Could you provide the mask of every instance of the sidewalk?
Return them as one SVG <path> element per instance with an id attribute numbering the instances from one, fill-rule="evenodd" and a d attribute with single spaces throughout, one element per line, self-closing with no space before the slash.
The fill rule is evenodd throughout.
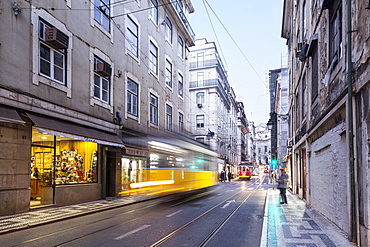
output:
<path id="1" fill-rule="evenodd" d="M 108 198 L 105 200 L 101 200 L 65 206 L 55 207 L 57 206 L 34 209 L 28 212 L 16 214 L 5 216 L 0 216 L 0 235 L 9 232 L 28 228 L 32 227 L 62 220 L 79 216 L 85 215 L 118 207 L 149 199 L 151 197 L 145 196 L 127 196 L 129 197 L 112 198 Z"/>
<path id="2" fill-rule="evenodd" d="M 261 247 L 301 247 L 305 246 L 314 247 L 343 247 L 356 246 L 355 244 L 351 243 L 341 234 L 340 230 L 335 228 L 335 226 L 319 214 L 305 205 L 305 202 L 296 196 L 287 191 L 288 204 L 281 205 L 279 191 L 278 189 L 269 189 L 267 194 L 265 210 L 265 215 L 261 243 Z"/>

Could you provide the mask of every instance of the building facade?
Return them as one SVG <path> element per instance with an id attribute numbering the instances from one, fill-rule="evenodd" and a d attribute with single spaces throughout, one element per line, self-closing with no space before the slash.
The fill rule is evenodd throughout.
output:
<path id="1" fill-rule="evenodd" d="M 236 101 L 236 96 L 228 81 L 226 70 L 220 57 L 214 42 L 209 42 L 205 39 L 197 39 L 194 47 L 190 47 L 189 59 L 190 63 L 190 84 L 189 88 L 190 98 L 189 106 L 190 112 L 189 117 L 190 127 L 190 131 L 194 134 L 194 138 L 209 145 L 212 150 L 216 151 L 219 155 L 219 170 L 229 170 L 235 174 L 236 165 L 241 161 L 242 152 L 246 152 L 239 147 L 245 141 L 246 125 L 247 123 L 244 115 L 239 115 L 242 105 Z"/>
<path id="2" fill-rule="evenodd" d="M 271 110 L 270 114 L 271 133 L 271 157 L 276 160 L 278 167 L 290 168 L 286 164 L 290 156 L 289 151 L 287 147 L 289 143 L 288 137 L 290 116 L 289 115 L 289 104 L 290 94 L 289 90 L 288 69 L 286 68 L 279 69 L 270 71 L 270 96 L 273 100 L 270 110 Z"/>
<path id="3" fill-rule="evenodd" d="M 290 100 L 290 134 L 292 149 L 291 167 L 292 171 L 292 190 L 307 201 L 306 202 L 339 227 L 351 240 L 361 246 L 370 246 L 370 206 L 369 134 L 369 94 L 369 57 L 370 52 L 368 27 L 370 23 L 369 14 L 370 5 L 368 1 L 321 0 L 299 1 L 285 0 L 282 27 L 282 37 L 286 39 L 289 53 L 289 81 L 291 93 Z"/>
<path id="4" fill-rule="evenodd" d="M 271 133 L 269 129 L 267 128 L 266 124 L 259 124 L 256 128 L 256 134 L 255 138 L 256 148 L 256 168 L 260 166 L 268 166 L 271 162 Z"/>
<path id="5" fill-rule="evenodd" d="M 247 158 L 246 161 L 253 164 L 255 166 L 257 166 L 257 161 L 256 163 L 257 158 L 256 149 L 256 126 L 255 126 L 253 121 L 249 121 L 248 124 L 248 132 L 246 136 L 247 149 L 246 154 Z"/>
<path id="6" fill-rule="evenodd" d="M 29 211 L 30 206 L 51 204 L 64 205 L 94 200 L 116 195 L 132 181 L 145 181 L 145 174 L 140 173 L 141 169 L 149 166 L 151 149 L 145 142 L 140 141 L 143 136 L 177 133 L 188 133 L 187 109 L 188 105 L 188 65 L 186 58 L 188 47 L 194 45 L 194 34 L 188 22 L 188 15 L 194 11 L 190 0 L 172 2 L 155 0 L 120 2 L 98 0 L 85 2 L 77 1 L 5 1 L 0 2 L 1 13 L 0 21 L 8 24 L 0 26 L 0 35 L 0 148 L 0 162 L 2 168 L 0 174 L 0 215 Z"/>

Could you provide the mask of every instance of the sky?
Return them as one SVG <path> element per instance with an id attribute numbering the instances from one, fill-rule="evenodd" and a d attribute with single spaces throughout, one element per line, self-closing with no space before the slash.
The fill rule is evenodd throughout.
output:
<path id="1" fill-rule="evenodd" d="M 286 66 L 287 54 L 286 40 L 281 37 L 282 15 L 283 0 L 236 0 L 232 1 L 216 0 L 191 0 L 196 11 L 189 16 L 190 24 L 195 33 L 197 39 L 206 38 L 208 42 L 215 42 L 227 71 L 229 84 L 233 87 L 237 100 L 244 103 L 245 111 L 248 121 L 254 121 L 256 127 L 259 123 L 267 123 L 270 111 L 268 85 L 268 76 L 269 70 L 277 69 Z"/>

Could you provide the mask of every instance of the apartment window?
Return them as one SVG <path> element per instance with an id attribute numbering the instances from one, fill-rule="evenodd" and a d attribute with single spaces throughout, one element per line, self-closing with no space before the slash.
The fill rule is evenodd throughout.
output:
<path id="1" fill-rule="evenodd" d="M 197 115 L 196 118 L 196 127 L 199 128 L 204 128 L 204 124 L 205 118 L 204 114 L 200 115 Z"/>
<path id="2" fill-rule="evenodd" d="M 181 97 L 183 97 L 183 77 L 179 72 L 178 77 L 178 95 Z"/>
<path id="3" fill-rule="evenodd" d="M 138 84 L 129 79 L 127 81 L 127 112 L 133 115 L 138 116 Z"/>
<path id="4" fill-rule="evenodd" d="M 334 66 L 336 65 L 337 61 L 341 58 L 342 54 L 342 26 L 341 28 L 342 20 L 342 9 L 341 0 L 333 0 L 329 8 L 329 16 L 330 20 L 329 33 L 329 39 L 330 59 L 329 57 L 330 62 L 335 62 Z"/>
<path id="5" fill-rule="evenodd" d="M 108 32 L 110 28 L 110 20 L 110 0 L 94 0 L 94 19 L 100 24 L 101 24 Z"/>
<path id="6" fill-rule="evenodd" d="M 172 131 L 172 107 L 170 105 L 166 104 L 166 130 L 171 131 Z"/>
<path id="7" fill-rule="evenodd" d="M 155 24 L 158 24 L 158 1 L 156 0 L 149 0 L 149 9 L 150 7 L 149 14 L 150 18 L 152 19 Z"/>
<path id="8" fill-rule="evenodd" d="M 303 1 L 302 6 L 302 40 L 305 40 L 306 32 L 306 24 L 307 26 L 306 21 L 306 1 Z"/>
<path id="9" fill-rule="evenodd" d="M 166 60 L 166 84 L 170 87 L 172 88 L 172 64 L 167 58 Z"/>
<path id="10" fill-rule="evenodd" d="M 126 23 L 127 27 L 126 40 L 126 49 L 132 53 L 135 57 L 138 57 L 138 26 L 133 20 L 130 16 L 127 16 Z"/>
<path id="11" fill-rule="evenodd" d="M 179 132 L 182 133 L 184 129 L 184 116 L 183 114 L 179 112 Z"/>
<path id="12" fill-rule="evenodd" d="M 311 94 L 312 100 L 311 98 L 312 103 L 316 98 L 318 95 L 319 80 L 318 79 L 318 63 L 317 46 L 315 46 L 311 54 L 312 58 L 312 77 Z"/>
<path id="13" fill-rule="evenodd" d="M 197 67 L 199 68 L 204 67 L 204 52 L 199 52 L 201 53 L 197 53 Z"/>
<path id="14" fill-rule="evenodd" d="M 111 68 L 109 64 L 97 57 L 94 57 L 94 98 L 99 99 L 99 100 L 109 104 L 110 86 L 110 84 Z"/>
<path id="15" fill-rule="evenodd" d="M 206 143 L 204 141 L 204 137 L 196 137 L 195 139 L 196 141 L 202 143 Z"/>
<path id="16" fill-rule="evenodd" d="M 302 78 L 302 117 L 303 119 L 306 115 L 306 110 L 307 112 L 306 106 L 307 108 L 306 103 L 306 74 L 304 74 Z"/>
<path id="17" fill-rule="evenodd" d="M 66 62 L 67 50 L 69 41 L 69 37 L 48 23 L 40 19 L 39 22 L 39 73 L 42 75 L 63 85 L 66 85 L 66 72 L 67 74 Z"/>
<path id="18" fill-rule="evenodd" d="M 196 137 L 196 141 L 200 143 L 205 143 L 205 138 L 203 137 Z"/>
<path id="19" fill-rule="evenodd" d="M 150 62 L 149 66 L 151 71 L 156 75 L 158 74 L 158 49 L 156 45 L 151 41 L 150 40 L 149 55 Z"/>
<path id="20" fill-rule="evenodd" d="M 183 39 L 179 36 L 178 37 L 178 55 L 182 58 L 184 58 L 184 43 Z"/>
<path id="21" fill-rule="evenodd" d="M 204 104 L 205 97 L 205 93 L 203 92 L 200 92 L 196 93 L 196 103 L 199 104 Z"/>
<path id="22" fill-rule="evenodd" d="M 295 105 L 296 103 L 295 107 L 296 113 L 295 111 L 296 115 L 296 129 L 298 129 L 300 125 L 300 107 L 299 92 L 297 92 L 295 98 L 296 99 L 295 102 L 296 100 Z"/>
<path id="23" fill-rule="evenodd" d="M 166 25 L 165 28 L 165 34 L 166 40 L 168 40 L 172 45 L 172 41 L 173 29 L 172 23 L 168 17 L 166 17 L 165 24 Z"/>
<path id="24" fill-rule="evenodd" d="M 150 94 L 150 123 L 155 124 L 153 125 L 158 125 L 158 97 L 152 94 Z"/>
<path id="25" fill-rule="evenodd" d="M 197 75 L 197 87 L 203 87 L 204 85 L 204 72 L 198 72 Z"/>

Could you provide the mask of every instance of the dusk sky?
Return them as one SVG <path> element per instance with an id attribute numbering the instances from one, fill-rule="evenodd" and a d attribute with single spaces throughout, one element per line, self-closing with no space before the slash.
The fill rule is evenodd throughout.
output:
<path id="1" fill-rule="evenodd" d="M 286 62 L 287 50 L 285 45 L 286 41 L 281 36 L 282 14 L 282 0 L 265 0 L 261 1 L 247 0 L 239 0 L 228 2 L 221 0 L 193 0 L 192 2 L 196 12 L 190 15 L 190 22 L 197 39 L 202 38 L 206 38 L 208 42 L 216 42 L 218 49 L 228 73 L 228 79 L 237 96 L 237 100 L 244 103 L 246 115 L 249 121 L 254 121 L 256 125 L 260 123 L 267 123 L 269 116 L 268 73 L 271 70 L 287 66 Z"/>

